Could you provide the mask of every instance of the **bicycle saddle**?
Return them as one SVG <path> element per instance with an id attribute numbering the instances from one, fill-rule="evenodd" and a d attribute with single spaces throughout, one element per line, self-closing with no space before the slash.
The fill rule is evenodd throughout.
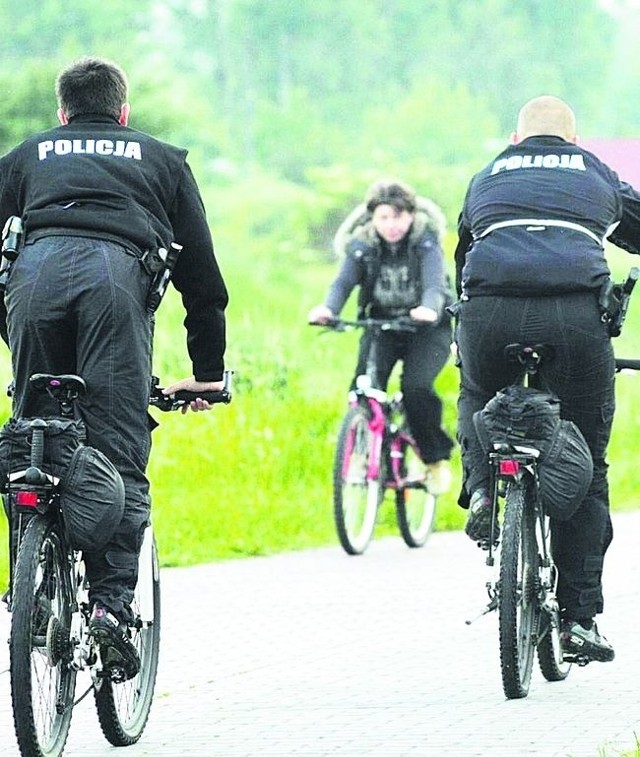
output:
<path id="1" fill-rule="evenodd" d="M 504 349 L 504 355 L 510 361 L 525 364 L 530 361 L 538 364 L 551 361 L 555 357 L 556 349 L 552 345 L 541 343 L 534 344 L 520 343 L 514 343 L 507 345 Z"/>
<path id="2" fill-rule="evenodd" d="M 60 396 L 64 396 L 68 398 L 75 398 L 82 396 L 86 393 L 86 383 L 80 376 L 72 374 L 66 374 L 56 375 L 39 373 L 31 376 L 29 380 L 30 387 L 34 390 L 40 392 L 46 392 L 56 397 Z"/>

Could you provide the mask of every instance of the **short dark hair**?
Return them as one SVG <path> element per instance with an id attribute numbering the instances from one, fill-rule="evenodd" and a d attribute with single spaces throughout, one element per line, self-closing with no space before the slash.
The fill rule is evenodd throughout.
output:
<path id="1" fill-rule="evenodd" d="M 69 119 L 77 115 L 90 113 L 104 114 L 119 118 L 122 106 L 127 102 L 128 86 L 126 74 L 119 66 L 108 60 L 91 57 L 85 57 L 78 60 L 59 73 L 56 82 L 56 94 L 59 105 Z"/>
<path id="2" fill-rule="evenodd" d="M 392 206 L 399 210 L 406 210 L 410 212 L 414 212 L 416 208 L 416 193 L 408 184 L 394 179 L 383 179 L 376 182 L 370 186 L 367 192 L 365 200 L 367 211 L 371 214 L 379 204 L 387 204 Z"/>

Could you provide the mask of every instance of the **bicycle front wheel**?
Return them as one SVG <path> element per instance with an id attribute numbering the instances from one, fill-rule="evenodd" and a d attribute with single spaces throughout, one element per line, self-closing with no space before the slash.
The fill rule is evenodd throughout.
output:
<path id="1" fill-rule="evenodd" d="M 403 440 L 401 451 L 402 455 L 401 468 L 401 474 L 404 479 L 404 484 L 396 492 L 396 515 L 399 529 L 405 543 L 412 548 L 422 547 L 426 542 L 433 528 L 436 509 L 436 497 L 427 491 L 424 465 L 412 446 L 408 441 Z"/>
<path id="2" fill-rule="evenodd" d="M 95 691 L 95 702 L 101 728 L 107 740 L 114 746 L 127 746 L 139 741 L 147 722 L 152 704 L 158 665 L 160 638 L 160 585 L 158 552 L 150 525 L 146 532 L 140 555 L 138 581 L 132 605 L 132 610 L 136 619 L 132 632 L 132 640 L 138 652 L 141 664 L 139 672 L 133 679 L 120 683 L 115 683 L 105 677 Z"/>
<path id="3" fill-rule="evenodd" d="M 555 606 L 541 613 L 539 638 L 537 650 L 539 666 L 544 677 L 547 681 L 553 682 L 565 680 L 571 670 L 571 663 L 564 660 L 560 639 L 560 613 L 556 601 Z M 553 566 L 553 572 L 557 569 Z M 554 579 L 552 585 L 556 584 Z"/>
<path id="4" fill-rule="evenodd" d="M 16 563 L 12 593 L 12 612 L 10 636 L 10 670 L 13 713 L 16 734 L 21 754 L 36 757 L 52 757 L 62 754 L 67 738 L 71 720 L 77 672 L 71 667 L 72 649 L 70 639 L 71 617 L 73 598 L 69 568 L 70 562 L 65 542 L 57 526 L 45 518 L 36 516 L 29 523 L 22 538 Z"/>
<path id="5" fill-rule="evenodd" d="M 506 490 L 500 566 L 499 607 L 499 623 L 500 655 L 503 689 L 507 698 L 522 698 L 528 694 L 533 661 L 535 652 L 539 610 L 537 592 L 539 558 L 535 533 L 535 514 L 528 501 L 529 489 L 521 483 L 511 481 Z"/>
<path id="6" fill-rule="evenodd" d="M 380 475 L 374 480 L 369 479 L 369 465 L 372 453 L 373 437 L 364 411 L 358 406 L 349 409 L 344 419 L 339 433 L 334 466 L 334 516 L 336 528 L 341 545 L 349 555 L 363 554 L 373 535 L 381 492 Z"/>

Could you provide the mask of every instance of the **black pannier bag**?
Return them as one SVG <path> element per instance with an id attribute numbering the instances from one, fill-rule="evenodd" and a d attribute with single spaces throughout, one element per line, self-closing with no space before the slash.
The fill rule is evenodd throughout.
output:
<path id="1" fill-rule="evenodd" d="M 96 449 L 85 445 L 87 429 L 81 420 L 54 417 L 46 419 L 47 426 L 44 430 L 44 449 L 42 470 L 60 479 L 60 502 L 64 521 L 71 544 L 75 549 L 90 550 L 100 549 L 108 542 L 122 519 L 124 508 L 124 485 L 120 475 L 105 455 Z M 25 470 L 31 463 L 31 418 L 11 418 L 0 430 L 0 480 L 4 486 L 10 472 Z"/>
<path id="2" fill-rule="evenodd" d="M 85 551 L 93 551 L 103 548 L 108 542 L 122 520 L 125 494 L 122 478 L 109 459 L 101 451 L 89 446 L 80 446 L 74 451 L 70 464 L 61 478 L 61 506 L 63 518 L 72 546 Z"/>
<path id="3" fill-rule="evenodd" d="M 553 518 L 564 520 L 571 518 L 581 503 L 591 483 L 593 472 L 593 460 L 584 436 L 573 422 L 560 418 L 560 400 L 555 394 L 514 384 L 498 392 L 473 418 L 479 448 L 469 452 L 474 465 L 486 465 L 486 457 L 496 443 L 532 447 L 540 451 L 538 462 L 539 486 L 541 501 L 546 513 Z"/>
<path id="4" fill-rule="evenodd" d="M 83 421 L 63 418 L 46 418 L 47 427 L 44 431 L 44 443 L 43 470 L 59 478 L 68 467 L 75 449 L 86 441 L 86 429 Z M 23 470 L 29 467 L 31 454 L 31 423 L 33 419 L 27 418 L 10 418 L 0 430 L 0 478 L 4 483 L 9 472 Z"/>

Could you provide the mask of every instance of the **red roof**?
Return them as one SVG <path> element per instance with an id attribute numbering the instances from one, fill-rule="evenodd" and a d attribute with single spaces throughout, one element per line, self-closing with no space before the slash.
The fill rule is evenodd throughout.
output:
<path id="1" fill-rule="evenodd" d="M 621 179 L 633 185 L 636 189 L 640 190 L 640 139 L 629 138 L 603 139 L 590 139 L 580 140 L 577 145 L 592 152 L 601 160 L 617 172 Z"/>

